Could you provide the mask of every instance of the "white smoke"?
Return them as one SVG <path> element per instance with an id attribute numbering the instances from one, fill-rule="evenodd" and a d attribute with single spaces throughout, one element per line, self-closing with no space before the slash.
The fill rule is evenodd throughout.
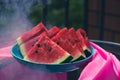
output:
<path id="1" fill-rule="evenodd" d="M 0 0 L 0 48 L 3 47 L 7 46 L 12 45 L 16 42 L 16 38 L 25 32 L 33 27 L 33 23 L 32 25 L 28 18 L 29 13 L 30 15 L 31 10 L 31 6 L 37 3 L 41 3 L 41 0 Z M 52 73 L 47 73 L 47 77 L 46 78 L 46 73 L 43 73 L 42 75 L 42 73 L 38 76 L 41 78 L 37 78 L 37 79 L 41 80 L 45 79 L 46 80 L 66 80 L 67 76 L 66 78 L 66 73 L 54 73 L 56 74 Z M 17 70 L 12 70 L 12 68 L 10 72 L 17 71 L 19 71 Z M 36 79 L 36 77 L 36 76 L 32 78 L 35 78 Z M 46 69 L 45 66 L 44 69 Z M 34 76 L 34 74 L 31 75 Z M 31 77 L 30 74 L 29 77 Z M 12 66 L 15 67 L 17 66 Z M 50 1 L 52 0 L 48 0 Z M 18 67 L 20 67 L 19 65 Z M 49 70 L 47 71 L 49 72 Z M 17 73 L 19 72 L 15 72 Z M 15 77 L 14 75 L 13 77 Z M 27 75 L 26 77 L 28 77 Z M 49 23 L 48 24 L 49 26 Z"/>
<path id="2" fill-rule="evenodd" d="M 16 38 L 26 31 L 32 27 L 33 27 L 33 26 L 29 20 L 28 19 L 28 15 L 30 14 L 31 10 L 31 6 L 37 3 L 40 3 L 40 0 L 0 0 L 0 47 L 2 47 L 14 44 L 16 40 Z"/>

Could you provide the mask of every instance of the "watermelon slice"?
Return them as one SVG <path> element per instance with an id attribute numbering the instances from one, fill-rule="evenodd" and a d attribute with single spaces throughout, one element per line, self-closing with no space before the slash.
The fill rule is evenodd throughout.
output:
<path id="1" fill-rule="evenodd" d="M 28 41 L 25 42 L 18 47 L 20 47 L 20 51 L 23 57 L 24 56 L 28 53 L 28 52 L 39 39 L 39 36 L 37 36 L 33 38 Z M 51 38 L 56 34 L 57 34 L 57 33 L 60 29 L 57 27 L 56 26 L 52 27 L 50 30 L 46 31 L 48 32 L 44 31 L 41 33 L 46 32 L 46 33 L 50 39 Z M 39 35 L 40 35 L 40 34 L 39 33 Z"/>
<path id="2" fill-rule="evenodd" d="M 71 28 L 68 30 L 68 33 L 65 35 L 64 36 L 68 36 L 68 37 L 66 37 L 67 41 L 69 41 L 70 44 L 73 44 L 71 45 L 73 49 L 73 52 L 72 53 L 74 53 L 74 55 L 73 56 L 76 56 L 76 58 L 77 60 L 82 59 L 86 57 L 84 51 L 82 50 L 82 46 L 80 41 L 76 33 L 76 32 L 74 28 Z M 77 52 L 75 52 L 75 49 Z M 77 58 L 77 57 L 79 57 Z M 73 60 L 74 61 L 74 59 Z M 65 38 L 65 37 L 64 38 Z M 78 53 L 78 54 L 77 53 Z"/>
<path id="3" fill-rule="evenodd" d="M 39 36 L 38 36 L 34 38 L 29 40 L 29 41 L 26 42 L 20 45 L 19 48 L 22 55 L 24 57 L 28 52 L 34 45 L 39 39 Z"/>
<path id="4" fill-rule="evenodd" d="M 72 33 L 70 28 L 70 30 L 67 30 L 67 28 L 64 28 L 60 30 L 60 31 L 51 39 L 63 48 L 63 49 L 70 53 L 73 58 L 72 61 L 78 60 L 79 59 L 83 59 L 85 56 L 84 51 L 83 53 L 82 49 L 80 49 L 76 43 L 76 39 L 77 37 L 75 31 L 74 32 L 75 34 Z M 76 38 L 73 38 L 74 37 Z"/>
<path id="5" fill-rule="evenodd" d="M 34 27 L 30 30 L 25 33 L 21 36 L 17 38 L 17 42 L 19 46 L 20 45 L 23 43 L 24 43 L 29 40 L 37 36 L 43 32 L 43 31 L 47 31 L 47 30 L 43 24 L 42 23 L 41 21 L 39 24 Z"/>
<path id="6" fill-rule="evenodd" d="M 57 34 L 60 30 L 57 26 L 53 26 L 50 30 L 47 31 L 47 36 L 48 34 L 49 38 L 51 38 Z"/>
<path id="7" fill-rule="evenodd" d="M 83 47 L 84 52 L 86 56 L 87 57 L 91 55 L 90 45 L 89 40 L 87 36 L 85 31 L 82 29 L 78 29 L 76 32 L 79 39 L 80 39 L 81 43 L 81 44 Z"/>
<path id="8" fill-rule="evenodd" d="M 35 62 L 47 64 L 59 64 L 65 62 L 69 62 L 72 58 L 69 53 L 59 46 L 48 37 L 43 33 L 40 35 L 39 41 L 36 43 L 35 44 L 31 49 L 26 55 L 24 58 L 24 60 Z"/>
<path id="9" fill-rule="evenodd" d="M 86 30 L 84 30 L 80 28 L 76 30 L 81 33 L 81 34 L 84 38 L 88 36 L 87 35 L 85 31 Z"/>
<path id="10" fill-rule="evenodd" d="M 81 42 L 82 47 L 83 45 L 83 50 L 87 50 L 90 51 L 90 46 L 88 38 L 85 31 L 84 30 L 79 28 L 76 32 L 77 35 Z"/>

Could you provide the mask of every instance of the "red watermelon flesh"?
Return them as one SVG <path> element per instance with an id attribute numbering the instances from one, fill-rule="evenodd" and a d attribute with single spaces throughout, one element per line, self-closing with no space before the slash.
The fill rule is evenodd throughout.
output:
<path id="1" fill-rule="evenodd" d="M 19 46 L 20 45 L 23 43 L 24 43 L 29 40 L 37 36 L 43 32 L 43 31 L 47 31 L 47 30 L 43 24 L 42 23 L 41 21 L 39 24 L 34 27 L 30 30 L 25 33 L 21 36 L 17 38 L 17 42 Z"/>
<path id="2" fill-rule="evenodd" d="M 21 53 L 23 57 L 27 54 L 29 50 L 33 47 L 35 43 L 39 40 L 39 36 L 38 36 L 34 38 L 29 40 L 30 41 L 28 41 L 24 43 L 19 46 L 20 50 Z"/>
<path id="3" fill-rule="evenodd" d="M 80 28 L 78 29 L 77 29 L 85 39 L 86 35 L 87 36 L 86 32 L 84 32 L 86 31 Z"/>
<path id="4" fill-rule="evenodd" d="M 68 28 L 64 28 L 62 29 L 51 39 L 55 42 L 68 52 L 70 53 L 73 58 L 72 61 L 74 61 L 81 57 L 82 55 L 82 57 L 86 55 L 82 54 L 85 53 L 83 51 L 79 49 L 77 45 L 74 43 L 76 43 L 73 39 L 73 38 L 69 36 L 72 36 L 67 29 Z M 74 36 L 75 36 L 75 35 L 74 34 Z"/>
<path id="5" fill-rule="evenodd" d="M 44 34 L 41 34 L 38 42 L 36 43 L 35 44 L 24 58 L 25 60 L 35 62 L 49 64 L 59 64 L 63 62 L 69 58 L 70 56 L 70 54 L 64 50 L 64 49 L 59 46 L 48 37 Z"/>
<path id="6" fill-rule="evenodd" d="M 90 50 L 90 46 L 88 38 L 85 31 L 81 29 L 78 29 L 76 32 L 76 33 L 78 37 L 81 41 L 82 46 L 83 44 L 83 49 L 86 50 L 86 48 L 89 52 Z"/>
<path id="7" fill-rule="evenodd" d="M 88 37 L 83 38 L 85 39 L 85 42 L 88 48 L 89 49 L 90 49 L 90 45 Z"/>
<path id="8" fill-rule="evenodd" d="M 82 44 L 83 50 L 85 50 L 87 49 L 87 47 L 85 43 L 83 35 L 80 33 L 80 29 L 79 28 L 76 32 L 77 35 L 80 41 L 81 46 Z"/>
<path id="9" fill-rule="evenodd" d="M 48 34 L 49 38 L 51 38 L 57 34 L 60 30 L 57 26 L 53 26 L 50 30 L 47 31 L 47 36 Z"/>
<path id="10" fill-rule="evenodd" d="M 69 45 L 70 43 L 73 49 L 73 52 L 72 53 L 76 54 L 73 56 L 77 55 L 75 56 L 79 55 L 79 58 L 81 56 L 86 57 L 82 48 L 82 45 L 78 37 L 74 28 L 71 28 L 67 31 L 69 32 L 65 35 L 63 35 L 68 37 L 66 38 L 68 42 L 69 40 Z M 76 50 L 77 52 L 77 53 L 75 52 Z M 77 54 L 78 52 L 80 54 Z M 64 38 L 65 38 L 66 37 L 64 37 Z"/>
<path id="11" fill-rule="evenodd" d="M 63 28 L 51 39 L 54 41 L 59 40 L 61 36 L 62 36 L 68 31 L 66 27 L 64 28 Z"/>
<path id="12" fill-rule="evenodd" d="M 57 43 L 58 45 L 61 44 L 63 44 L 60 42 L 64 42 L 63 43 L 64 44 L 65 39 L 60 38 L 68 31 L 67 28 L 64 28 L 60 30 L 56 35 L 51 38 L 52 40 L 53 41 Z"/>
<path id="13" fill-rule="evenodd" d="M 18 47 L 20 47 L 20 51 L 22 55 L 22 56 L 26 56 L 24 55 L 28 53 L 28 52 L 39 39 L 39 36 L 37 36 L 33 38 L 28 41 L 25 42 Z M 41 33 L 46 32 L 47 36 L 50 38 L 52 38 L 56 33 L 57 35 L 57 33 L 60 29 L 58 27 L 54 26 L 54 27 L 47 31 L 48 32 L 44 31 Z M 39 35 L 40 35 L 40 34 L 39 33 Z"/>
<path id="14" fill-rule="evenodd" d="M 72 42 L 71 44 L 69 40 L 66 40 L 64 44 L 65 45 L 60 45 L 67 51 L 68 49 L 68 51 L 73 57 L 72 61 L 80 60 L 81 59 L 85 58 L 85 55 L 82 49 L 83 48 L 78 48 L 78 47 L 75 43 L 73 46 Z"/>

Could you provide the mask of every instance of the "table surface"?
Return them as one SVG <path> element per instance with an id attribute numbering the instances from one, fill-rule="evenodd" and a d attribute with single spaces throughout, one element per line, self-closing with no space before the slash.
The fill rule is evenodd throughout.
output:
<path id="1" fill-rule="evenodd" d="M 47 72 L 42 72 L 30 69 L 25 66 L 21 64 L 13 58 L 13 57 L 10 52 L 10 50 L 11 46 L 3 48 L 0 49 L 0 80 L 39 80 L 37 79 L 42 80 L 66 80 L 67 76 L 66 77 L 66 73 L 56 73 L 52 74 Z"/>

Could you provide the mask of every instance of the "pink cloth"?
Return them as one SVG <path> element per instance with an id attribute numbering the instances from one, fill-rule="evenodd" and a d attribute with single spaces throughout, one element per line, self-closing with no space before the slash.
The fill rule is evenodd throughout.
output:
<path id="1" fill-rule="evenodd" d="M 120 80 L 120 62 L 115 56 L 108 52 L 103 49 L 97 45 L 93 43 L 90 44 L 95 48 L 95 52 L 92 60 L 84 69 L 81 74 L 79 78 L 79 80 Z"/>
<path id="2" fill-rule="evenodd" d="M 0 80 L 67 80 L 67 74 L 65 73 L 50 73 L 37 71 L 30 69 L 16 61 L 12 56 L 10 53 L 10 49 L 11 47 L 12 46 L 0 49 Z M 105 51 L 105 50 L 93 43 L 90 44 L 95 48 L 95 52 L 92 60 L 84 69 L 81 74 L 78 80 L 120 80 L 120 63 L 118 59 L 113 55 L 110 53 Z"/>
<path id="3" fill-rule="evenodd" d="M 42 72 L 30 69 L 27 67 L 21 64 L 14 59 L 10 53 L 10 50 L 11 46 L 9 47 L 7 47 L 0 49 L 0 80 L 67 80 L 67 78 L 66 73 L 52 73 Z"/>

